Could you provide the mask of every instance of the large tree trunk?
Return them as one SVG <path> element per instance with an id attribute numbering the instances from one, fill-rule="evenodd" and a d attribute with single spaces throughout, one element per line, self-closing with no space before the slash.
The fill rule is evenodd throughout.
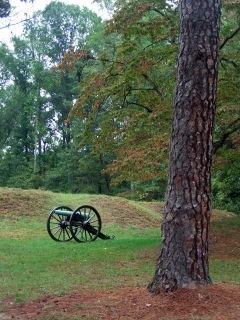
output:
<path id="1" fill-rule="evenodd" d="M 211 210 L 211 170 L 213 145 L 212 140 L 215 112 L 219 44 L 220 0 L 180 0 L 180 25 L 177 81 L 173 113 L 168 182 L 162 229 L 162 246 L 154 277 L 148 287 L 151 292 L 157 293 L 162 290 L 170 291 L 180 287 L 193 288 L 210 284 L 208 261 L 208 239 Z"/>

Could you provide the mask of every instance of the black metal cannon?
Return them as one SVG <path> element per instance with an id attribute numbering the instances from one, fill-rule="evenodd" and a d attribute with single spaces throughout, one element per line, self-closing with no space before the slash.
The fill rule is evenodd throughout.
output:
<path id="1" fill-rule="evenodd" d="M 74 238 L 78 242 L 89 242 L 94 241 L 98 237 L 104 240 L 113 239 L 109 236 L 101 232 L 101 226 L 102 226 L 100 214 L 98 212 L 94 207 L 88 205 L 80 206 L 74 210 L 67 206 L 59 206 L 53 209 L 50 213 L 47 220 L 47 230 L 50 236 L 53 240 L 62 242 L 69 241 Z"/>

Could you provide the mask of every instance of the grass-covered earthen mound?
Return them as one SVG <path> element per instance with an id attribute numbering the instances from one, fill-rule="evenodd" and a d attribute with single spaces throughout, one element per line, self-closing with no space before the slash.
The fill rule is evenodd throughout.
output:
<path id="1" fill-rule="evenodd" d="M 37 190 L 28 190 L 5 188 L 0 188 L 0 214 L 2 218 L 16 217 L 21 218 L 36 218 L 41 220 L 46 218 L 50 211 L 55 207 L 62 205 L 70 206 L 73 210 L 82 205 L 90 205 L 96 208 L 100 214 L 104 224 L 114 224 L 125 227 L 134 226 L 141 228 L 156 228 L 157 224 L 160 227 L 162 217 L 163 207 L 163 203 L 153 203 L 143 202 L 139 203 L 118 197 L 114 197 L 103 195 L 85 195 L 79 194 L 71 195 L 72 201 L 68 197 L 64 198 L 65 195 Z"/>
<path id="2" fill-rule="evenodd" d="M 123 226 L 135 226 L 139 228 L 155 228 L 161 224 L 163 209 L 163 203 L 157 202 L 138 202 L 132 201 L 119 197 L 113 197 L 105 195 L 93 195 L 77 194 L 66 196 L 66 201 L 63 194 L 60 194 L 46 191 L 36 190 L 26 190 L 14 188 L 0 188 L 0 216 L 3 218 L 15 217 L 22 218 L 36 218 L 44 220 L 52 209 L 60 205 L 70 206 L 73 210 L 79 206 L 84 205 L 90 205 L 96 208 L 100 214 L 104 223 L 111 223 Z M 233 214 L 225 211 L 213 210 L 212 221 L 218 220 L 224 218 L 233 217 Z"/>

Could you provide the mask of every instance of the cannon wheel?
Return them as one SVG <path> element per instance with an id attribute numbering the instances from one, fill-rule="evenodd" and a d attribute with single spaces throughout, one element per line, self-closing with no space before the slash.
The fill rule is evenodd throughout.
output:
<path id="1" fill-rule="evenodd" d="M 63 242 L 69 241 L 73 238 L 70 229 L 69 224 L 70 216 L 65 216 L 56 214 L 54 211 L 56 210 L 60 210 L 69 211 L 73 212 L 73 211 L 70 207 L 64 206 L 59 206 L 55 208 L 50 212 L 50 213 L 47 220 L 47 230 L 51 238 L 56 241 Z"/>
<path id="2" fill-rule="evenodd" d="M 101 230 L 101 220 L 100 216 L 98 212 L 94 207 L 88 205 L 84 205 L 75 209 L 73 213 L 70 218 L 70 229 L 72 236 L 76 241 L 81 242 L 90 242 L 96 240 Z"/>

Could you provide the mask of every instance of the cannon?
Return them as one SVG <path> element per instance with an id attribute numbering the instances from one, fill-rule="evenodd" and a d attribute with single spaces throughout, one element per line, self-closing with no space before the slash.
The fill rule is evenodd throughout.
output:
<path id="1" fill-rule="evenodd" d="M 51 238 L 56 241 L 63 242 L 69 241 L 73 239 L 81 243 L 94 241 L 98 237 L 104 240 L 112 239 L 114 238 L 102 233 L 101 230 L 102 224 L 100 215 L 97 210 L 93 207 L 89 205 L 83 205 L 73 210 L 67 206 L 59 206 L 53 209 L 50 213 L 47 220 L 47 230 Z"/>

